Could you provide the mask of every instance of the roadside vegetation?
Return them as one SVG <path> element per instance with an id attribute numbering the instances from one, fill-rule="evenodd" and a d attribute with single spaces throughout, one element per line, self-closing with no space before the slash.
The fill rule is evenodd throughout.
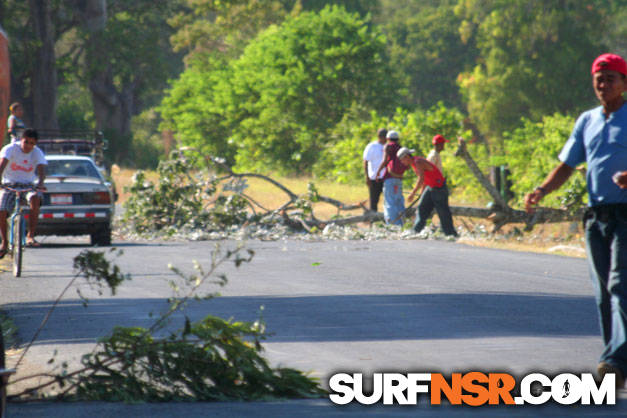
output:
<path id="1" fill-rule="evenodd" d="M 208 158 L 205 169 L 190 168 L 189 161 L 194 158 L 195 150 L 174 152 L 171 159 L 161 163 L 157 172 L 134 172 L 132 180 L 126 179 L 127 186 L 124 201 L 124 216 L 117 233 L 123 238 L 199 240 L 248 239 L 276 240 L 290 237 L 303 240 L 332 239 L 337 240 L 414 239 L 446 239 L 436 229 L 437 219 L 422 234 L 415 234 L 408 228 L 384 225 L 379 214 L 366 210 L 366 192 L 364 186 L 325 182 L 317 183 L 312 179 L 302 179 L 246 173 L 220 172 L 222 161 Z M 456 216 L 456 226 L 463 243 L 527 251 L 552 252 L 569 255 L 583 256 L 582 238 L 576 216 L 565 210 L 558 213 L 561 219 L 572 219 L 568 222 L 534 225 L 534 234 L 524 234 L 523 230 L 530 226 L 514 222 L 495 231 L 494 219 L 479 219 L 475 216 Z M 498 214 L 494 209 L 452 206 L 456 212 L 479 211 L 485 215 Z M 414 210 L 408 210 L 406 223 L 410 225 Z"/>
<path id="2" fill-rule="evenodd" d="M 442 156 L 454 200 L 479 207 L 491 201 L 510 213 L 520 208 L 521 196 L 544 176 L 569 133 L 577 114 L 595 103 L 590 90 L 589 63 L 602 51 L 626 52 L 627 21 L 622 1 L 591 0 L 587 2 L 526 0 L 492 1 L 295 0 L 168 0 L 155 7 L 147 1 L 96 0 L 79 4 L 72 0 L 40 4 L 9 0 L 0 21 L 12 40 L 12 99 L 25 103 L 27 125 L 45 129 L 100 129 L 109 140 L 108 159 L 119 166 L 155 170 L 171 151 L 185 146 L 200 151 L 198 157 L 189 160 L 190 169 L 203 170 L 204 157 L 222 158 L 229 170 L 292 178 L 313 178 L 318 186 L 325 181 L 356 185 L 361 183 L 361 152 L 380 126 L 400 131 L 401 144 L 428 153 L 431 137 L 437 133 L 454 140 L 459 134 L 467 140 L 468 151 L 484 175 L 497 168 L 510 171 L 511 194 L 505 203 L 487 195 L 477 178 L 449 148 Z M 575 175 L 566 187 L 548 196 L 543 204 L 575 213 L 586 201 L 583 178 Z M 42 91 L 28 86 L 46 86 Z"/>
<path id="3" fill-rule="evenodd" d="M 189 318 L 184 310 L 190 303 L 208 303 L 220 294 L 206 289 L 223 287 L 229 282 L 219 268 L 229 261 L 238 267 L 251 261 L 255 253 L 240 246 L 233 249 L 223 249 L 217 246 L 206 265 L 195 261 L 193 273 L 186 273 L 174 266 L 169 267 L 174 276 L 170 283 L 172 295 L 168 300 L 168 308 L 154 316 L 154 323 L 148 328 L 115 326 L 108 335 L 102 337 L 91 352 L 83 356 L 79 367 L 65 363 L 59 364 L 53 356 L 49 362 L 51 371 L 12 380 L 8 385 L 12 400 L 91 400 L 132 402 L 262 400 L 321 397 L 325 393 L 316 380 L 295 369 L 284 367 L 272 367 L 264 357 L 262 343 L 267 337 L 261 311 L 257 321 L 250 323 L 208 315 L 203 318 Z M 86 250 L 74 258 L 75 275 L 53 305 L 30 343 L 21 351 L 19 360 L 12 367 L 18 368 L 57 304 L 69 290 L 76 290 L 85 307 L 90 303 L 86 295 L 85 284 L 100 295 L 109 290 L 113 297 L 117 289 L 133 278 L 109 260 L 122 254 L 113 248 L 109 253 Z M 23 389 L 17 393 L 11 390 L 11 385 L 19 384 Z"/>

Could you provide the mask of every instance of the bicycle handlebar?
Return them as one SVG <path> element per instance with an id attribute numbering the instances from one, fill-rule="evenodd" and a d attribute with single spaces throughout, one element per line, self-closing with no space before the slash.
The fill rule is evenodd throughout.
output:
<path id="1" fill-rule="evenodd" d="M 31 186 L 19 189 L 13 188 L 7 185 L 1 184 L 0 183 L 0 188 L 13 192 L 20 193 L 28 192 L 32 191 L 45 190 L 45 187 Z"/>

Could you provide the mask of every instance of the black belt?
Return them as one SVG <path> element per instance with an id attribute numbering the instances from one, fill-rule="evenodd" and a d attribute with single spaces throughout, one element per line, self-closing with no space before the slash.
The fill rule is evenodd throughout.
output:
<path id="1" fill-rule="evenodd" d="M 437 186 L 428 186 L 431 187 L 433 189 L 438 189 L 442 188 L 446 186 L 446 180 L 445 178 L 442 184 L 443 185 Z"/>
<path id="2" fill-rule="evenodd" d="M 627 216 L 627 203 L 618 203 L 616 204 L 611 204 L 599 205 L 587 208 L 584 214 L 584 223 L 589 219 L 593 218 L 603 222 L 606 222 L 615 218 L 617 214 L 621 213 Z"/>

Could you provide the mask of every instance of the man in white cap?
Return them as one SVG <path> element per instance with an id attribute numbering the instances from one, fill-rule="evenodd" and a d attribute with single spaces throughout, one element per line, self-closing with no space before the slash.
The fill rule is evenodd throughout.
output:
<path id="1" fill-rule="evenodd" d="M 384 209 L 384 218 L 387 223 L 402 226 L 402 215 L 405 210 L 404 199 L 402 191 L 402 183 L 403 173 L 406 169 L 398 159 L 397 153 L 400 148 L 399 141 L 399 135 L 397 131 L 392 130 L 387 132 L 386 137 L 388 141 L 384 148 L 384 158 L 379 167 L 376 173 L 375 179 L 379 179 L 383 170 L 385 170 L 383 177 Z"/>

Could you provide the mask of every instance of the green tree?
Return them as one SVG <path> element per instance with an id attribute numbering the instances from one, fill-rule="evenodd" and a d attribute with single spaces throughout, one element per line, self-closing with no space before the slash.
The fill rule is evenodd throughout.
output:
<path id="1" fill-rule="evenodd" d="M 524 195 L 542 182 L 547 174 L 554 168 L 558 161 L 557 157 L 572 130 L 575 121 L 573 117 L 557 114 L 546 116 L 539 122 L 534 122 L 528 119 L 524 119 L 521 127 L 505 134 L 506 159 L 502 162 L 506 162 L 510 170 L 513 181 L 512 190 L 514 194 L 514 201 L 522 204 Z M 542 204 L 546 206 L 560 207 L 578 207 L 587 200 L 585 178 L 582 174 L 575 172 L 564 186 L 544 199 Z"/>
<path id="2" fill-rule="evenodd" d="M 249 41 L 255 37 L 258 33 L 272 24 L 280 24 L 287 16 L 291 1 L 265 0 L 183 0 L 186 7 L 169 19 L 169 23 L 176 31 L 171 40 L 175 51 L 185 52 L 187 62 L 197 59 L 203 62 L 211 60 L 216 54 L 222 57 L 231 58 L 239 56 Z"/>
<path id="3" fill-rule="evenodd" d="M 447 106 L 462 108 L 462 101 L 456 79 L 460 73 L 471 68 L 477 56 L 477 51 L 472 42 L 463 42 L 459 34 L 460 18 L 454 12 L 457 0 L 409 2 L 400 2 L 393 0 L 382 0 L 381 15 L 373 17 L 382 27 L 388 38 L 388 47 L 393 67 L 402 75 L 408 90 L 408 105 L 426 109 L 441 101 Z"/>
<path id="4" fill-rule="evenodd" d="M 624 0 L 612 0 L 604 4 L 599 1 L 599 6 L 600 12 L 604 14 L 605 18 L 608 23 L 606 29 L 602 31 L 601 35 L 603 38 L 604 43 L 608 45 L 608 51 L 619 54 L 624 57 L 627 57 L 627 2 Z"/>
<path id="5" fill-rule="evenodd" d="M 310 11 L 319 11 L 330 5 L 335 5 L 343 7 L 348 11 L 359 13 L 360 16 L 365 16 L 369 13 L 373 15 L 378 13 L 380 10 L 380 0 L 296 0 L 297 7 L 302 7 L 303 10 Z"/>
<path id="6" fill-rule="evenodd" d="M 197 148 L 207 154 L 221 157 L 233 162 L 237 148 L 228 140 L 231 127 L 225 116 L 226 109 L 217 104 L 218 87 L 224 88 L 229 76 L 226 61 L 212 60 L 205 65 L 198 60 L 184 71 L 167 92 L 159 108 L 163 121 L 160 125 L 162 129 L 174 132 L 179 144 Z"/>
<path id="7" fill-rule="evenodd" d="M 232 138 L 240 146 L 237 157 L 238 165 L 259 168 L 266 164 L 278 163 L 292 170 L 311 166 L 327 141 L 327 131 L 340 121 L 344 113 L 352 104 L 367 105 L 380 110 L 390 109 L 396 98 L 394 81 L 385 56 L 385 38 L 378 29 L 368 27 L 367 21 L 336 6 L 324 8 L 320 13 L 307 12 L 288 20 L 280 27 L 269 29 L 248 46 L 242 57 L 233 64 L 232 88 L 228 97 L 230 103 L 237 103 L 236 111 L 229 115 L 235 123 Z"/>
<path id="8" fill-rule="evenodd" d="M 0 22 L 8 35 L 11 60 L 11 101 L 21 101 L 25 110 L 25 121 L 28 125 L 43 129 L 57 129 L 56 108 L 57 70 L 55 64 L 55 53 L 54 48 L 57 34 L 63 30 L 57 26 L 59 8 L 62 2 L 58 0 L 46 2 L 7 0 L 0 5 Z"/>
<path id="9" fill-rule="evenodd" d="M 174 54 L 169 42 L 172 31 L 166 20 L 177 11 L 181 0 L 173 0 L 157 3 L 146 0 L 123 1 L 119 0 L 72 0 L 28 1 L 8 0 L 0 3 L 0 20 L 6 28 L 11 41 L 12 69 L 12 98 L 24 103 L 27 125 L 45 129 L 83 129 L 94 128 L 107 131 L 111 146 L 111 152 L 116 160 L 128 155 L 131 138 L 131 118 L 142 110 L 159 102 L 169 79 L 182 70 L 181 57 Z"/>
<path id="10" fill-rule="evenodd" d="M 237 60 L 218 66 L 215 62 L 207 62 L 208 72 L 202 65 L 192 65 L 173 86 L 161 109 L 166 122 L 164 126 L 177 128 L 180 142 L 196 146 L 204 141 L 203 147 L 208 151 L 218 151 L 226 144 L 237 153 L 235 157 L 238 166 L 244 168 L 301 170 L 310 168 L 325 143 L 329 141 L 328 130 L 340 121 L 344 113 L 352 104 L 367 105 L 380 110 L 390 109 L 396 99 L 397 86 L 385 56 L 385 38 L 377 28 L 368 25 L 368 21 L 339 7 L 327 7 L 319 13 L 307 12 L 289 18 L 280 26 L 271 26 L 251 42 Z"/>
<path id="11" fill-rule="evenodd" d="M 604 25 L 603 16 L 593 2 L 582 2 L 574 0 L 553 0 L 549 1 L 533 0 L 462 0 L 455 11 L 465 20 L 459 30 L 463 40 L 470 42 L 474 38 L 481 55 L 474 69 L 463 73 L 460 79 L 461 89 L 468 106 L 468 113 L 484 132 L 494 138 L 500 139 L 503 131 L 513 129 L 523 115 L 537 121 L 544 115 L 556 112 L 573 112 L 589 106 L 591 100 L 588 68 L 594 57 L 604 50 L 598 29 Z"/>

